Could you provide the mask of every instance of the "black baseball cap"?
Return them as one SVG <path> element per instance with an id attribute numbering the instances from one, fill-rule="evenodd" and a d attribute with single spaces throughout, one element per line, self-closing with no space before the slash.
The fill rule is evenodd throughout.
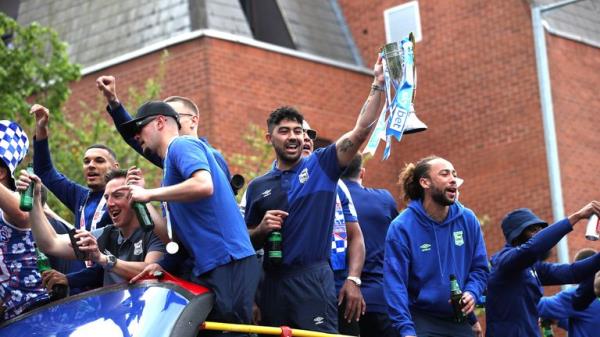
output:
<path id="1" fill-rule="evenodd" d="M 125 137 L 130 138 L 134 137 L 142 128 L 152 120 L 150 117 L 162 115 L 163 116 L 171 117 L 175 119 L 179 129 L 181 125 L 179 121 L 179 114 L 168 104 L 162 101 L 149 101 L 140 106 L 134 119 L 121 124 L 120 127 Z"/>

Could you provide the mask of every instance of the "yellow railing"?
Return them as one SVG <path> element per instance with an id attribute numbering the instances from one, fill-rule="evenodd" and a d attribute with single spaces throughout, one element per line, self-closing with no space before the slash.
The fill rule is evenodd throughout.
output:
<path id="1" fill-rule="evenodd" d="M 235 324 L 205 321 L 202 326 L 202 329 L 207 330 L 224 331 L 246 333 L 264 334 L 269 335 L 282 336 L 283 329 L 279 327 L 274 327 L 251 325 Z M 352 337 L 347 335 L 333 334 L 297 329 L 290 329 L 292 332 L 292 336 L 297 337 Z"/>

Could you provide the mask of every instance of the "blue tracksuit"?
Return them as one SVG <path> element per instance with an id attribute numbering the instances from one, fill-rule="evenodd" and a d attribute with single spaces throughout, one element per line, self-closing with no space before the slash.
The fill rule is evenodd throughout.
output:
<path id="1" fill-rule="evenodd" d="M 491 262 L 492 267 L 488 283 L 486 310 L 487 329 L 486 336 L 490 337 L 499 336 L 529 337 L 540 336 L 540 330 L 538 326 L 538 310 L 537 306 L 543 294 L 542 285 L 576 284 L 591 276 L 600 268 L 600 255 L 596 254 L 589 258 L 570 264 L 549 263 L 540 261 L 544 253 L 553 247 L 561 238 L 572 230 L 572 226 L 566 218 L 554 224 L 543 229 L 527 242 L 517 247 L 507 245 L 492 257 Z"/>
<path id="2" fill-rule="evenodd" d="M 546 297 L 542 297 L 537 307 L 539 312 L 540 317 L 556 320 L 560 320 L 567 319 L 567 327 L 570 337 L 583 337 L 594 336 L 600 332 L 600 321 L 598 318 L 600 315 L 600 300 L 595 300 L 584 310 L 579 311 L 574 309 L 572 303 L 576 288 L 574 287 L 560 292 L 554 296 Z"/>
<path id="3" fill-rule="evenodd" d="M 451 319 L 454 311 L 449 303 L 450 293 L 449 275 L 455 275 L 462 290 L 470 292 L 477 301 L 485 288 L 488 271 L 486 250 L 479 223 L 474 213 L 457 202 L 449 207 L 447 218 L 441 223 L 435 222 L 424 210 L 421 200 L 410 202 L 408 206 L 391 224 L 386 237 L 384 263 L 384 293 L 393 327 L 401 336 L 416 335 L 410 312 L 418 312 L 422 314 Z"/>

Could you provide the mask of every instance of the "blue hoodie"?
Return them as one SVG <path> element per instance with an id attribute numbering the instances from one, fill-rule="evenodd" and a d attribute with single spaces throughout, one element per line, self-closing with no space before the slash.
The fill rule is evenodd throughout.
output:
<path id="1" fill-rule="evenodd" d="M 586 309 L 578 311 L 573 308 L 573 298 L 577 288 L 572 287 L 553 296 L 547 297 L 543 297 L 537 305 L 540 317 L 548 318 L 556 320 L 560 320 L 567 319 L 567 330 L 569 333 L 569 337 L 580 337 L 593 336 L 600 331 L 600 321 L 598 318 L 600 315 L 600 301 L 594 300 Z"/>
<path id="2" fill-rule="evenodd" d="M 391 224 L 386 237 L 384 263 L 384 292 L 393 327 L 401 336 L 416 335 L 410 311 L 415 311 L 442 318 L 453 318 L 453 310 L 449 303 L 450 293 L 449 275 L 455 275 L 463 292 L 468 290 L 477 301 L 486 287 L 488 268 L 486 250 L 479 222 L 473 212 L 457 202 L 450 206 L 447 217 L 441 224 L 432 219 L 423 208 L 422 201 L 410 201 L 409 205 Z"/>

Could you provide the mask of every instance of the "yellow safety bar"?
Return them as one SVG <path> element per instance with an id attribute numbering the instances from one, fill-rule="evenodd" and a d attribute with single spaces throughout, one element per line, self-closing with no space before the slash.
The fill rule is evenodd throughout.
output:
<path id="1" fill-rule="evenodd" d="M 283 329 L 279 327 L 274 327 L 251 325 L 213 322 L 205 321 L 201 328 L 205 330 L 227 331 L 231 332 L 252 333 L 281 336 L 283 332 Z M 292 332 L 292 336 L 297 337 L 353 337 L 348 335 L 333 334 L 297 329 L 290 329 Z"/>

